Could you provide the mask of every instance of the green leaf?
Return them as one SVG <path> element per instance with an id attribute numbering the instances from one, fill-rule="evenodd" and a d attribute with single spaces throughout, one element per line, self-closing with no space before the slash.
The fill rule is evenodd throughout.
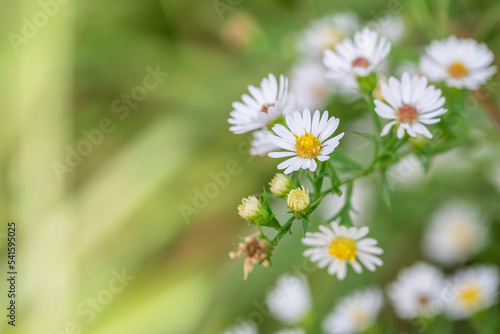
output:
<path id="1" fill-rule="evenodd" d="M 361 170 L 364 168 L 361 165 L 349 158 L 338 150 L 335 150 L 332 154 L 333 159 L 339 162 L 350 169 Z"/>
<path id="2" fill-rule="evenodd" d="M 322 196 L 311 205 L 310 206 L 308 210 L 308 213 L 312 213 L 319 205 L 321 202 L 323 198 L 323 195 L 320 195 Z"/>
<path id="3" fill-rule="evenodd" d="M 265 188 L 263 190 L 263 197 L 265 209 L 268 215 L 268 217 L 267 222 L 264 222 L 260 221 L 260 225 L 270 227 L 280 231 L 281 227 L 281 226 L 279 222 L 276 218 L 271 208 Z"/>
<path id="4" fill-rule="evenodd" d="M 302 224 L 303 231 L 304 235 L 305 236 L 307 232 L 309 224 L 309 221 L 305 219 L 307 217 L 303 217 Z"/>
<path id="5" fill-rule="evenodd" d="M 268 226 L 277 230 L 279 230 L 283 227 L 281 225 L 275 216 L 272 216 L 269 220 L 269 224 Z"/>
<path id="6" fill-rule="evenodd" d="M 266 210 L 267 211 L 269 215 L 273 215 L 272 209 L 271 209 L 267 194 L 267 193 L 264 187 L 263 192 L 263 197 Z"/>

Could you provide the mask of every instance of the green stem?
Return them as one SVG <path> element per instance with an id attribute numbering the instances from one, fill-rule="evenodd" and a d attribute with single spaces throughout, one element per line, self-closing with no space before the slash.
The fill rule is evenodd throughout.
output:
<path id="1" fill-rule="evenodd" d="M 315 180 L 313 184 L 314 190 L 314 194 L 316 198 L 320 198 L 318 197 L 321 196 L 321 191 L 323 183 L 324 176 L 321 174 L 324 174 L 327 162 L 321 162 L 319 166 L 319 167 Z"/>
<path id="2" fill-rule="evenodd" d="M 373 99 L 368 95 L 366 94 L 364 94 L 365 102 L 366 100 L 369 110 L 369 111 L 373 118 L 376 128 L 377 131 L 376 136 L 379 137 L 382 131 L 382 126 L 380 118 L 376 112 L 375 111 L 375 107 Z"/>
<path id="3" fill-rule="evenodd" d="M 276 246 L 281 239 L 290 231 L 292 224 L 295 220 L 296 218 L 295 216 L 291 216 L 285 224 L 272 241 L 272 245 L 275 246 Z"/>

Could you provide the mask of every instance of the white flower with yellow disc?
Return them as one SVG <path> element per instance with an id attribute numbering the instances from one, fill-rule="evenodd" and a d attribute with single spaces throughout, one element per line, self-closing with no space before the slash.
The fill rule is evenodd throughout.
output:
<path id="1" fill-rule="evenodd" d="M 369 227 L 361 227 L 361 228 L 341 226 L 335 222 L 331 222 L 331 229 L 323 225 L 318 226 L 321 232 L 311 233 L 307 233 L 306 236 L 302 241 L 305 245 L 313 247 L 304 251 L 304 256 L 309 257 L 311 261 L 316 262 L 319 268 L 328 267 L 328 271 L 330 275 L 336 275 L 338 279 L 343 280 L 347 272 L 347 264 L 350 264 L 357 273 L 362 273 L 362 263 L 369 271 L 375 271 L 376 267 L 383 264 L 382 260 L 377 256 L 383 253 L 383 250 L 377 246 L 377 241 L 372 238 L 365 238 L 369 231 Z"/>
<path id="2" fill-rule="evenodd" d="M 334 117 L 329 118 L 328 111 L 324 111 L 322 117 L 318 109 L 311 118 L 310 110 L 305 109 L 302 116 L 299 112 L 295 111 L 292 116 L 286 116 L 286 123 L 288 128 L 280 124 L 276 124 L 272 129 L 276 135 L 271 135 L 267 138 L 271 143 L 285 150 L 286 151 L 272 152 L 267 155 L 273 158 L 291 157 L 291 158 L 279 164 L 277 169 L 285 169 L 284 174 L 289 174 L 294 171 L 301 169 L 308 169 L 315 172 L 317 165 L 316 160 L 321 161 L 329 160 L 329 156 L 339 144 L 339 140 L 344 136 L 344 132 L 330 139 L 337 128 L 339 124 L 339 120 Z"/>

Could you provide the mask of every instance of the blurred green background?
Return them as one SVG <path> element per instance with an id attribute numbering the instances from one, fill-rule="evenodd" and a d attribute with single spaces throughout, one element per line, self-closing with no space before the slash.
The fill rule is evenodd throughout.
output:
<path id="1" fill-rule="evenodd" d="M 416 60 L 430 39 L 454 33 L 483 40 L 497 55 L 500 50 L 500 4 L 493 1 L 348 1 L 319 0 L 315 1 L 168 1 L 150 0 L 68 1 L 2 0 L 0 19 L 3 35 L 0 59 L 2 115 L 0 211 L 4 224 L 0 231 L 0 241 L 4 244 L 8 220 L 18 223 L 18 322 L 15 329 L 7 325 L 2 311 L 1 333 L 36 333 L 155 334 L 220 333 L 238 318 L 245 319 L 263 303 L 265 293 L 279 275 L 304 262 L 299 228 L 276 249 L 272 269 L 258 267 L 246 282 L 242 280 L 242 260 L 229 261 L 228 252 L 235 249 L 239 238 L 255 231 L 238 217 L 236 208 L 242 197 L 261 191 L 276 171 L 276 160 L 248 157 L 249 136 L 230 134 L 227 121 L 233 100 L 237 102 L 250 84 L 256 85 L 269 73 L 286 73 L 297 58 L 294 45 L 297 35 L 311 20 L 342 10 L 352 10 L 365 20 L 375 20 L 395 4 L 400 7 L 409 32 L 401 45 L 393 47 L 392 58 Z M 373 184 L 367 221 L 384 251 L 384 266 L 375 273 L 352 274 L 341 283 L 321 269 L 308 273 L 314 301 L 314 333 L 319 333 L 320 320 L 332 307 L 336 298 L 357 287 L 384 284 L 394 278 L 398 269 L 422 258 L 418 236 L 433 209 L 448 199 L 458 197 L 475 202 L 490 219 L 495 242 L 475 259 L 480 262 L 499 263 L 500 245 L 500 197 L 486 173 L 499 157 L 498 127 L 486 119 L 499 110 L 486 104 L 499 98 L 494 94 L 475 108 L 474 122 L 488 129 L 488 136 L 480 151 L 472 145 L 457 153 L 459 164 L 446 159 L 424 180 L 411 187 L 398 187 L 391 212 L 381 203 L 376 177 L 367 181 Z M 226 186 L 215 188 L 213 195 L 186 219 L 180 212 L 183 204 L 194 208 L 197 194 L 213 182 L 210 174 L 223 172 L 231 161 L 239 167 Z M 346 130 L 359 115 L 337 101 L 328 106 Z M 363 160 L 369 146 L 347 133 L 343 151 Z M 388 311 L 381 316 L 381 323 L 395 322 L 399 331 L 411 329 Z M 266 316 L 260 331 L 269 334 L 281 327 L 278 322 Z M 0 280 L 2 310 L 7 303 L 5 279 Z M 133 93 L 142 100 L 128 105 L 125 99 Z M 34 18 L 41 11 L 53 13 L 44 24 L 43 16 Z M 116 273 L 127 273 L 120 290 Z M 160 71 L 155 89 L 150 71 Z M 6 260 L 0 260 L 0 268 L 6 273 Z M 6 259 L 5 246 L 1 246 L 1 259 Z M 72 150 L 85 152 L 69 158 Z M 110 281 L 119 292 L 110 292 Z M 28 25 L 39 19 L 40 27 Z M 85 146 L 91 136 L 96 143 Z"/>

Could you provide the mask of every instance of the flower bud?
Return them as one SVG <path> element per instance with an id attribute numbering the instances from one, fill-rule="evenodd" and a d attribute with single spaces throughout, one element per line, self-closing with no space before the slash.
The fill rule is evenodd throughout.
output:
<path id="1" fill-rule="evenodd" d="M 270 186 L 270 191 L 275 195 L 279 197 L 284 197 L 287 195 L 291 188 L 291 180 L 283 174 L 281 173 L 277 173 L 274 177 L 269 184 Z"/>
<path id="2" fill-rule="evenodd" d="M 249 273 L 253 271 L 253 268 L 255 264 L 261 263 L 264 267 L 268 267 L 270 263 L 268 259 L 268 254 L 269 246 L 264 240 L 257 238 L 260 237 L 260 233 L 256 233 L 246 237 L 244 241 L 239 243 L 237 252 L 230 252 L 229 256 L 232 260 L 240 257 L 244 254 L 247 254 L 244 263 L 244 280 L 246 280 Z"/>
<path id="3" fill-rule="evenodd" d="M 262 206 L 261 202 L 254 196 L 249 196 L 251 197 L 244 198 L 241 203 L 238 207 L 238 212 L 241 217 L 249 222 L 253 222 L 262 220 L 266 218 L 267 216 L 266 212 Z"/>
<path id="4" fill-rule="evenodd" d="M 287 206 L 295 213 L 302 213 L 306 211 L 309 206 L 310 202 L 310 197 L 307 190 L 305 190 L 302 186 L 302 190 L 301 188 L 297 188 L 290 191 L 287 196 Z"/>

